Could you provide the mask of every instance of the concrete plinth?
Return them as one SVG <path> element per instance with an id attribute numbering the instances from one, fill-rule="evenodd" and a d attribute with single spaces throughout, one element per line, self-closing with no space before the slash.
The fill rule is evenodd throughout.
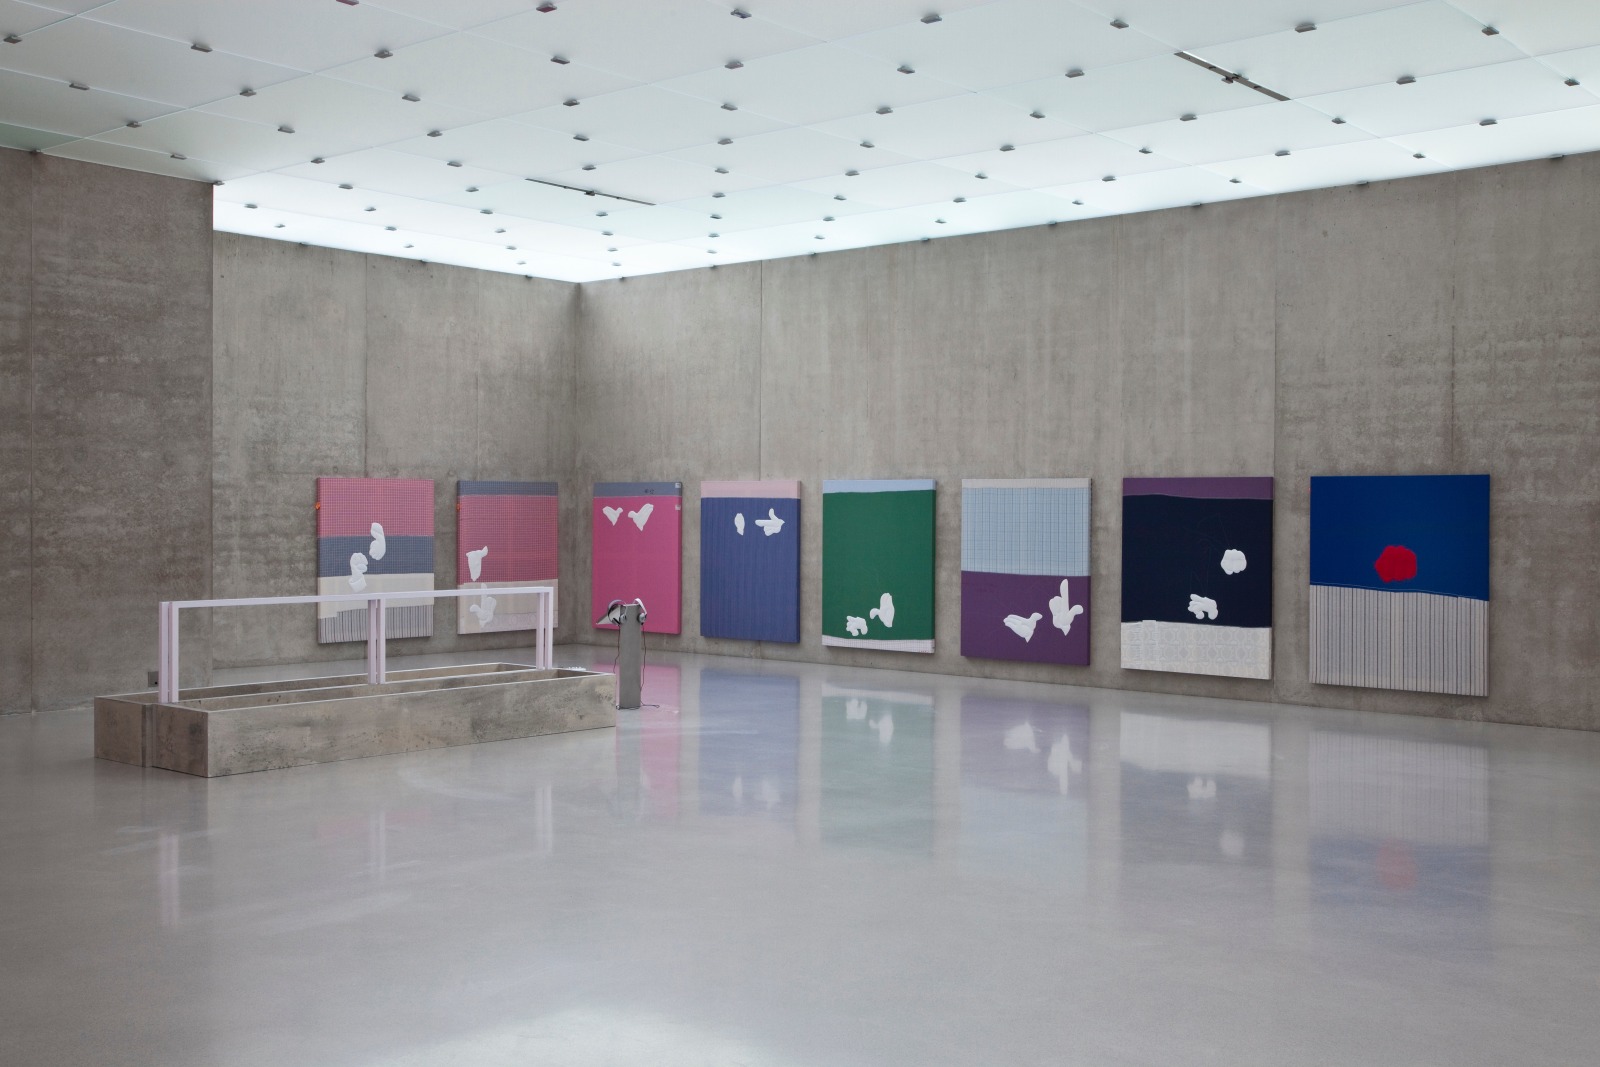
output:
<path id="1" fill-rule="evenodd" d="M 537 669 L 502 663 L 394 672 L 386 683 L 372 686 L 362 675 L 294 680 L 183 690 L 177 703 L 162 704 L 154 692 L 101 697 L 95 699 L 95 754 L 98 758 L 208 777 L 579 730 L 616 726 L 612 676 L 576 669 Z"/>

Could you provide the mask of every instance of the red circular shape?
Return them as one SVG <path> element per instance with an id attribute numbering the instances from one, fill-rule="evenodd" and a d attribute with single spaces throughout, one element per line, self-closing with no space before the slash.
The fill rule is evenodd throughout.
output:
<path id="1" fill-rule="evenodd" d="M 1384 583 L 1410 580 L 1417 575 L 1417 557 L 1413 551 L 1403 546 L 1391 545 L 1385 547 L 1373 566 Z"/>

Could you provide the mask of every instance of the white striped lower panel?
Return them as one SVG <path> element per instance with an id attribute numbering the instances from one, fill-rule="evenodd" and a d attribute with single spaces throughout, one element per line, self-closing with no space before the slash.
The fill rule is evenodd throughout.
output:
<path id="1" fill-rule="evenodd" d="M 434 611 L 433 603 L 386 608 L 386 635 L 389 639 L 432 636 Z M 324 644 L 367 640 L 367 607 L 362 607 L 340 611 L 335 616 L 318 618 L 318 642 Z"/>
<path id="2" fill-rule="evenodd" d="M 1271 678 L 1272 630 L 1267 627 L 1242 627 L 1157 621 L 1121 623 L 1121 667 L 1131 669 L 1264 679 Z"/>
<path id="3" fill-rule="evenodd" d="M 1482 696 L 1487 695 L 1487 601 L 1419 592 L 1390 591 L 1313 585 L 1310 591 L 1310 679 L 1313 683 Z"/>

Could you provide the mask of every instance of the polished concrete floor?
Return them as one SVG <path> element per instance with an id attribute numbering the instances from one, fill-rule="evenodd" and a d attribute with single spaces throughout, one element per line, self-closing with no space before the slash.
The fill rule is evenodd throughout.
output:
<path id="1" fill-rule="evenodd" d="M 207 780 L 91 760 L 88 712 L 0 718 L 0 1063 L 8 1065 L 367 1065 L 371 1067 L 887 1065 L 1593 1065 L 1600 1055 L 1600 735 L 749 660 L 653 656 L 643 708 L 606 730 Z M 610 665 L 604 649 L 561 648 L 561 663 Z"/>

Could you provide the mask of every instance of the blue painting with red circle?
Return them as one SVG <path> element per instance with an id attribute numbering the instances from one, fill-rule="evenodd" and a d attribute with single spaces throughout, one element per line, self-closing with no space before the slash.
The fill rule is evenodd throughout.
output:
<path id="1" fill-rule="evenodd" d="M 1487 614 L 1489 599 L 1489 475 L 1427 475 L 1423 476 L 1324 476 L 1311 478 L 1310 539 L 1310 678 L 1315 683 L 1487 696 Z"/>

